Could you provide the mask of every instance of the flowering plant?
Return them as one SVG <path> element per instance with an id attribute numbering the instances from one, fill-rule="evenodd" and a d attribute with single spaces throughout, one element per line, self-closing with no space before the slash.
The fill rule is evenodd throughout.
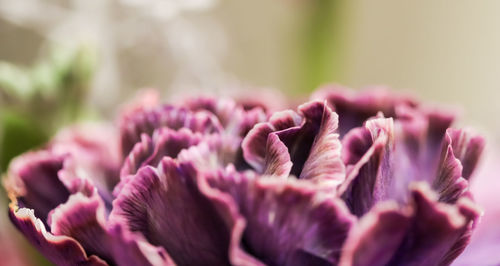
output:
<path id="1" fill-rule="evenodd" d="M 5 181 L 11 200 L 9 215 L 13 223 L 49 260 L 59 265 L 364 265 L 447 265 L 460 255 L 467 245 L 481 213 L 468 188 L 484 146 L 484 139 L 466 130 L 450 128 L 454 114 L 431 108 L 411 98 L 381 90 L 370 90 L 358 94 L 331 85 L 314 93 L 311 100 L 292 110 L 272 112 L 277 108 L 258 101 L 196 97 L 175 105 L 160 105 L 153 101 L 140 102 L 125 109 L 116 128 L 102 125 L 78 126 L 62 130 L 44 149 L 23 154 L 12 162 Z"/>

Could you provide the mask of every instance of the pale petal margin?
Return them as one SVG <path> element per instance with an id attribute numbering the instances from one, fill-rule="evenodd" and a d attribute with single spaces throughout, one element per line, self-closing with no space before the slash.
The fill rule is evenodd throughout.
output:
<path id="1" fill-rule="evenodd" d="M 163 250 L 149 251 L 156 249 L 136 237 L 129 235 L 121 229 L 119 224 L 115 224 L 108 228 L 106 224 L 105 209 L 102 199 L 96 194 L 89 197 L 79 193 L 70 196 L 69 200 L 65 203 L 59 206 L 52 212 L 50 217 L 51 223 L 51 230 L 54 235 L 68 236 L 76 240 L 85 250 L 89 254 L 97 255 L 100 258 L 114 265 L 153 265 L 161 261 L 161 265 L 173 263 Z"/>
<path id="2" fill-rule="evenodd" d="M 24 154 L 14 159 L 10 166 L 4 183 L 10 199 L 20 207 L 24 207 L 36 210 L 36 216 L 46 223 L 49 212 L 60 204 L 66 201 L 70 194 L 70 192 L 63 183 L 58 176 L 58 172 L 63 168 L 63 164 L 66 156 L 56 155 L 49 151 L 38 151 Z"/>
<path id="3" fill-rule="evenodd" d="M 23 233 L 30 243 L 44 255 L 48 260 L 57 265 L 71 266 L 74 265 L 82 265 L 103 266 L 108 264 L 96 256 L 87 256 L 82 246 L 75 240 L 66 236 L 56 236 L 46 231 L 45 226 L 40 219 L 35 217 L 33 210 L 25 208 L 18 208 L 15 202 L 10 203 L 9 217 L 18 230 Z"/>

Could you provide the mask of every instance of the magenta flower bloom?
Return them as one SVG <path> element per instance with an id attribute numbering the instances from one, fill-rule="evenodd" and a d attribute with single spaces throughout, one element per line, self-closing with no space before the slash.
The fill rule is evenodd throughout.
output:
<path id="1" fill-rule="evenodd" d="M 450 128 L 454 119 L 453 114 L 430 108 L 410 98 L 381 90 L 368 91 L 357 94 L 338 87 L 329 87 L 317 91 L 309 101 L 292 110 L 270 112 L 277 108 L 255 101 L 234 101 L 229 99 L 195 98 L 175 105 L 141 104 L 128 108 L 119 119 L 117 129 L 101 125 L 69 128 L 57 135 L 44 149 L 25 154 L 12 161 L 5 183 L 12 201 L 9 214 L 13 223 L 48 259 L 58 265 L 445 265 L 452 263 L 467 246 L 481 213 L 469 190 L 469 183 L 484 147 L 483 138 L 465 130 Z"/>

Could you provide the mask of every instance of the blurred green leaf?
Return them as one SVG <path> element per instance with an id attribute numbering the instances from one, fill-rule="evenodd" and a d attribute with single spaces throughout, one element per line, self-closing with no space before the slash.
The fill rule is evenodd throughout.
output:
<path id="1" fill-rule="evenodd" d="M 11 159 L 19 154 L 42 144 L 48 140 L 48 136 L 46 132 L 38 127 L 39 123 L 35 123 L 32 119 L 32 117 L 27 117 L 17 113 L 3 111 L 0 115 L 1 126 L 2 128 L 0 146 L 0 170 L 5 170 Z"/>
<path id="2" fill-rule="evenodd" d="M 31 68 L 25 68 L 1 61 L 0 63 L 0 171 L 4 171 L 12 158 L 47 141 L 56 130 L 63 125 L 75 121 L 82 113 L 82 109 L 96 63 L 94 51 L 85 45 L 75 49 L 69 49 L 55 46 L 47 57 L 34 64 Z"/>

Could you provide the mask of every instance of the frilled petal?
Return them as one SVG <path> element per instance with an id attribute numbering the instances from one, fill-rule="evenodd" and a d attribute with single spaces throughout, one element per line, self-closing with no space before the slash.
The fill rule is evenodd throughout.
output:
<path id="1" fill-rule="evenodd" d="M 470 232 L 480 214 L 476 206 L 466 198 L 462 198 L 462 202 L 457 206 L 437 202 L 437 198 L 429 188 L 422 183 L 415 185 L 412 189 L 412 196 L 414 212 L 414 221 L 403 241 L 389 265 L 446 265 L 452 262 L 463 250 L 467 244 L 470 236 Z"/>
<path id="2" fill-rule="evenodd" d="M 300 127 L 290 128 L 277 132 L 278 135 L 283 142 L 288 148 L 293 165 L 291 174 L 299 177 L 311 151 L 312 146 L 323 123 L 328 123 L 327 121 L 323 121 L 323 113 L 332 111 L 326 107 L 324 103 L 317 101 L 306 103 L 298 107 L 300 113 L 303 118 L 303 121 Z"/>
<path id="3" fill-rule="evenodd" d="M 341 145 L 338 134 L 336 132 L 338 125 L 338 115 L 334 113 L 323 103 L 322 117 L 319 130 L 311 148 L 309 156 L 305 163 L 300 176 L 301 179 L 306 179 L 320 182 L 323 185 L 334 187 L 336 187 L 344 181 L 345 177 L 345 170 L 341 158 Z M 307 118 L 308 117 L 317 116 L 316 112 L 320 111 L 317 104 L 315 103 L 315 108 L 311 108 L 308 106 L 303 106 L 301 110 Z"/>
<path id="4" fill-rule="evenodd" d="M 395 157 L 397 161 L 395 165 L 395 172 L 407 175 L 406 182 L 421 181 L 425 181 L 432 183 L 436 176 L 437 169 L 442 155 L 442 144 L 447 129 L 454 120 L 454 114 L 445 111 L 426 108 L 414 109 L 404 106 L 397 107 L 397 115 L 396 136 L 398 143 Z M 406 187 L 409 183 L 404 185 Z"/>
<path id="5" fill-rule="evenodd" d="M 411 224 L 411 209 L 402 209 L 395 204 L 388 202 L 378 204 L 357 223 L 350 232 L 343 249 L 342 255 L 339 265 L 344 266 L 381 266 L 386 265 L 393 256 L 406 234 Z"/>
<path id="6" fill-rule="evenodd" d="M 455 203 L 468 188 L 468 181 L 462 177 L 462 163 L 455 157 L 452 145 L 452 140 L 450 135 L 446 135 L 443 144 L 443 148 L 440 162 L 439 163 L 436 177 L 432 185 L 433 189 L 438 192 L 440 201 L 450 203 Z"/>
<path id="7" fill-rule="evenodd" d="M 176 265 L 172 259 L 163 248 L 154 246 L 145 240 L 140 235 L 132 234 L 126 230 L 125 230 L 123 225 L 117 223 L 111 225 L 106 229 L 111 241 L 110 247 L 114 260 L 117 265 L 132 266 L 138 265 L 151 266 L 161 265 L 166 266 L 171 266 Z"/>
<path id="8" fill-rule="evenodd" d="M 265 123 L 259 123 L 253 127 L 244 139 L 242 143 L 243 155 L 246 161 L 255 169 L 260 172 L 263 172 L 265 168 L 266 160 L 265 158 L 267 149 L 268 135 L 274 131 L 274 129 L 271 124 Z"/>
<path id="9" fill-rule="evenodd" d="M 484 149 L 485 143 L 484 138 L 467 130 L 451 129 L 451 128 L 446 131 L 447 136 L 451 139 L 451 142 L 454 154 L 460 161 L 463 167 L 462 172 L 462 177 L 469 180 L 475 169 L 480 159 Z"/>
<path id="10" fill-rule="evenodd" d="M 318 101 L 314 101 L 299 106 L 298 114 L 290 110 L 277 113 L 270 118 L 269 122 L 257 124 L 243 140 L 242 146 L 244 158 L 260 173 L 285 176 L 291 174 L 303 179 L 308 179 L 317 183 L 321 183 L 327 187 L 335 187 L 341 183 L 345 177 L 345 170 L 340 156 L 341 146 L 337 133 L 338 117 L 326 104 Z M 292 164 L 289 171 L 290 163 Z"/>
<path id="11" fill-rule="evenodd" d="M 82 265 L 103 266 L 108 264 L 96 256 L 87 256 L 82 246 L 75 239 L 65 236 L 56 236 L 46 231 L 45 226 L 41 221 L 35 217 L 33 210 L 25 208 L 19 208 L 12 202 L 9 212 L 9 217 L 15 226 L 21 231 L 34 247 L 35 247 L 48 259 L 53 263 L 57 265 L 65 265 L 69 266 L 74 265 Z"/>
<path id="12" fill-rule="evenodd" d="M 55 235 L 62 235 L 71 237 L 79 242 L 88 254 L 96 255 L 108 262 L 113 262 L 112 255 L 108 249 L 110 242 L 105 229 L 105 211 L 104 204 L 97 194 L 90 198 L 78 193 L 70 196 L 67 202 L 59 206 L 51 213 L 49 218 L 51 226 L 51 232 Z"/>
<path id="13" fill-rule="evenodd" d="M 200 171 L 214 170 L 215 169 L 224 168 L 231 165 L 237 168 L 243 168 L 243 159 L 239 156 L 241 142 L 240 138 L 230 135 L 226 135 L 212 134 L 214 135 L 207 136 L 198 144 L 180 152 L 178 156 L 178 161 L 181 162 L 191 163 Z"/>
<path id="14" fill-rule="evenodd" d="M 11 163 L 5 184 L 11 200 L 17 201 L 18 206 L 36 210 L 36 215 L 45 223 L 48 215 L 51 210 L 60 204 L 66 201 L 70 194 L 70 192 L 61 181 L 58 176 L 58 172 L 62 169 L 65 156 L 59 156 L 47 151 L 39 151 L 25 154 L 17 158 Z"/>
<path id="15" fill-rule="evenodd" d="M 246 227 L 241 241 L 243 246 L 248 252 L 269 265 L 335 265 L 339 258 L 341 247 L 351 226 L 356 219 L 339 199 L 329 197 L 317 190 L 317 187 L 307 181 L 290 181 L 264 177 L 260 178 L 249 173 L 245 174 L 239 174 L 234 172 L 229 174 L 220 174 L 207 177 L 209 185 L 232 196 L 238 207 L 239 211 L 246 221 Z"/>
<path id="16" fill-rule="evenodd" d="M 264 172 L 266 161 L 267 146 L 269 133 L 296 127 L 301 123 L 302 118 L 296 113 L 290 110 L 275 113 L 269 120 L 270 121 L 257 124 L 251 129 L 243 140 L 242 145 L 243 155 L 246 161 L 259 172 Z"/>
<path id="17" fill-rule="evenodd" d="M 63 158 L 63 167 L 56 173 L 57 177 L 64 185 L 71 194 L 80 192 L 91 195 L 96 187 L 98 192 L 103 198 L 109 206 L 112 200 L 111 191 L 118 181 L 118 175 L 121 161 L 119 153 L 117 132 L 109 126 L 101 124 L 92 124 L 81 124 L 69 127 L 62 130 L 49 142 L 45 150 L 55 158 Z"/>
<path id="18" fill-rule="evenodd" d="M 256 104 L 249 105 L 245 104 L 241 104 L 231 99 L 227 98 L 199 97 L 200 98 L 189 99 L 185 102 L 185 106 L 191 110 L 196 111 L 202 111 L 200 110 L 208 111 L 216 115 L 227 133 L 237 136 L 244 137 L 255 124 L 265 121 L 267 117 L 264 105 Z"/>
<path id="19" fill-rule="evenodd" d="M 121 177 L 129 175 L 135 174 L 140 167 L 147 165 L 156 166 L 161 160 L 165 156 L 176 158 L 181 151 L 199 143 L 202 139 L 202 135 L 198 133 L 194 133 L 185 127 L 179 130 L 174 130 L 167 128 L 161 128 L 154 131 L 152 138 L 144 133 L 141 137 L 141 141 L 136 144 L 124 162 L 120 174 Z"/>
<path id="20" fill-rule="evenodd" d="M 339 193 L 346 202 L 353 213 L 360 216 L 367 212 L 375 203 L 391 198 L 391 189 L 393 177 L 392 168 L 392 157 L 394 141 L 393 122 L 392 118 L 375 118 L 366 122 L 364 127 L 353 130 L 345 136 L 344 141 L 347 148 L 353 150 L 343 154 L 347 163 L 355 163 L 347 166 L 348 171 L 346 180 L 339 188 Z"/>
<path id="21" fill-rule="evenodd" d="M 448 265 L 463 251 L 469 240 L 472 229 L 479 215 L 478 209 L 470 200 L 463 198 L 458 205 L 450 205 L 438 202 L 436 196 L 423 182 L 412 186 L 412 203 L 406 207 L 398 207 L 396 203 L 387 202 L 378 204 L 360 220 L 350 233 L 345 245 L 340 265 Z"/>
<path id="22" fill-rule="evenodd" d="M 54 235 L 71 237 L 77 241 L 85 250 L 89 254 L 95 255 L 108 262 L 115 265 L 153 265 L 150 260 L 156 262 L 161 261 L 166 263 L 169 260 L 159 251 L 155 254 L 148 253 L 148 258 L 139 245 L 139 240 L 132 237 L 127 238 L 124 231 L 118 225 L 114 225 L 110 230 L 106 228 L 105 208 L 102 200 L 96 193 L 89 197 L 79 193 L 70 196 L 69 200 L 65 203 L 57 207 L 50 215 L 51 225 L 51 230 Z"/>
<path id="23" fill-rule="evenodd" d="M 240 111 L 234 117 L 232 121 L 226 128 L 227 132 L 236 136 L 245 137 L 252 128 L 258 123 L 265 121 L 268 116 L 263 109 L 257 107 L 250 110 L 244 111 Z"/>
<path id="24" fill-rule="evenodd" d="M 293 164 L 288 153 L 288 149 L 285 144 L 283 144 L 276 133 L 272 133 L 268 135 L 266 149 L 267 150 L 265 160 L 264 171 L 263 169 L 264 174 L 269 175 L 288 177 L 289 174 L 292 168 Z"/>
<path id="25" fill-rule="evenodd" d="M 223 128 L 215 115 L 207 111 L 194 112 L 185 108 L 166 105 L 147 110 L 131 114 L 122 118 L 120 122 L 120 134 L 122 154 L 125 156 L 129 153 L 137 142 L 139 142 L 142 134 L 152 135 L 155 129 L 166 127 L 176 130 L 182 128 L 188 128 L 194 132 L 199 132 L 205 134 L 217 132 L 221 132 Z"/>
<path id="26" fill-rule="evenodd" d="M 256 108 L 260 108 L 267 112 L 271 113 L 285 109 L 289 104 L 287 100 L 281 92 L 276 90 L 270 90 L 264 89 L 254 88 L 249 91 L 237 92 L 234 96 L 235 101 L 246 110 L 251 110 Z"/>
<path id="27" fill-rule="evenodd" d="M 339 127 L 339 132 L 342 137 L 351 129 L 362 126 L 365 121 L 371 117 L 375 116 L 378 112 L 382 112 L 387 117 L 396 117 L 396 107 L 401 106 L 415 107 L 418 105 L 416 101 L 410 97 L 396 94 L 382 87 L 374 88 L 360 92 L 356 92 L 338 85 L 327 85 L 313 93 L 311 99 L 316 100 L 327 100 L 332 109 L 340 116 Z"/>
<path id="28" fill-rule="evenodd" d="M 129 175 L 132 175 L 136 173 L 147 159 L 153 154 L 155 149 L 153 141 L 151 137 L 146 134 L 141 134 L 141 140 L 135 144 L 133 148 L 125 159 L 123 163 L 122 167 L 120 171 L 120 179 L 121 181 Z M 117 185 L 119 186 L 124 182 L 121 182 Z"/>
<path id="29" fill-rule="evenodd" d="M 112 187 L 118 180 L 117 172 L 120 167 L 121 159 L 119 145 L 119 136 L 117 130 L 109 125 L 98 123 L 85 123 L 72 126 L 62 130 L 49 142 L 49 148 L 55 152 L 60 154 L 69 153 L 75 153 L 83 161 L 89 161 L 100 173 L 96 173 L 104 176 L 98 181 Z M 92 178 L 97 182 L 97 177 Z"/>
<path id="30" fill-rule="evenodd" d="M 465 249 L 471 241 L 472 234 L 476 229 L 477 225 L 479 222 L 480 218 L 483 214 L 482 210 L 471 199 L 467 197 L 462 197 L 455 205 L 458 209 L 460 213 L 467 221 L 464 230 L 460 235 L 446 254 L 441 261 L 445 265 L 451 264 L 458 256 L 460 256 Z"/>
<path id="31" fill-rule="evenodd" d="M 229 265 L 228 253 L 230 240 L 230 229 L 212 201 L 203 195 L 200 191 L 197 184 L 197 173 L 191 164 L 183 163 L 179 164 L 166 156 L 161 162 L 158 170 L 148 166 L 142 168 L 124 187 L 113 204 L 113 210 L 110 216 L 112 221 L 125 224 L 130 231 L 142 233 L 150 243 L 164 247 L 175 263 L 182 265 Z"/>

